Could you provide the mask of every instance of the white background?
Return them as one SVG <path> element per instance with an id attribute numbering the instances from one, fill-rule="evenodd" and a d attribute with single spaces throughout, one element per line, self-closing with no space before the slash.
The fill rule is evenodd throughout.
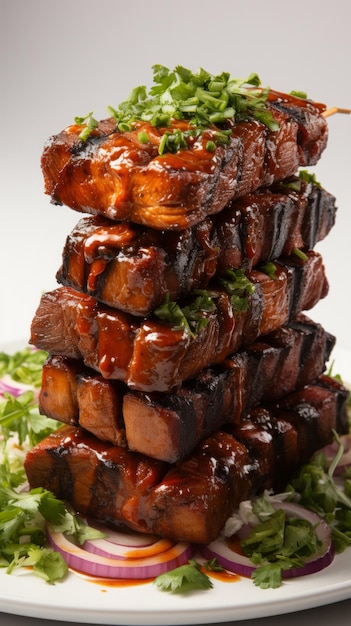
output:
<path id="1" fill-rule="evenodd" d="M 106 105 L 115 106 L 129 95 L 131 88 L 140 84 L 151 85 L 153 64 L 163 64 L 171 68 L 179 63 L 195 71 L 201 66 L 213 73 L 227 72 L 243 77 L 254 71 L 260 75 L 263 84 L 282 91 L 303 90 L 313 99 L 334 106 L 351 108 L 349 0 L 297 0 L 286 2 L 282 0 L 179 0 L 172 2 L 165 0 L 132 1 L 106 0 L 0 0 L 1 91 L 0 142 L 0 200 L 1 222 L 0 261 L 1 274 L 0 347 L 9 341 L 28 338 L 30 323 L 42 292 L 56 287 L 55 276 L 66 236 L 81 216 L 66 207 L 54 207 L 43 191 L 40 158 L 45 139 L 72 123 L 75 115 L 84 115 L 92 109 L 96 118 L 107 117 Z M 314 169 L 319 180 L 338 200 L 337 222 L 329 237 L 317 247 L 323 255 L 330 284 L 330 294 L 310 314 L 338 337 L 338 346 L 351 350 L 350 314 L 351 182 L 351 115 L 337 115 L 329 119 L 329 145 L 320 162 Z"/>

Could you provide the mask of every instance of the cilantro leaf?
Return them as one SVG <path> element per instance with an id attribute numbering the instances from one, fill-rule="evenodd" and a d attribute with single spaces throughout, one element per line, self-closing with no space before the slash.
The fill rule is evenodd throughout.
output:
<path id="1" fill-rule="evenodd" d="M 302 566 L 307 558 L 318 553 L 321 543 L 317 535 L 315 527 L 305 518 L 287 516 L 283 509 L 273 507 L 268 497 L 264 496 L 253 501 L 253 509 L 260 522 L 254 526 L 248 536 L 240 542 L 241 549 L 245 555 L 249 557 L 253 564 L 257 566 L 251 575 L 255 585 L 265 588 L 276 588 L 282 583 L 282 571 Z"/>
<path id="2" fill-rule="evenodd" d="M 282 547 L 284 543 L 285 519 L 285 514 L 283 510 L 279 509 L 270 514 L 267 520 L 261 522 L 254 526 L 248 537 L 241 541 L 240 545 L 245 555 L 251 557 L 257 552 L 261 555 L 268 555 L 277 553 Z"/>
<path id="3" fill-rule="evenodd" d="M 63 579 L 66 575 L 68 571 L 68 566 L 61 554 L 50 548 L 46 548 L 35 546 L 31 546 L 28 551 L 27 555 L 23 556 L 19 553 L 16 554 L 7 569 L 7 573 L 12 574 L 16 569 L 23 568 L 32 568 L 33 573 L 41 578 L 45 581 L 52 584 Z"/>
<path id="4" fill-rule="evenodd" d="M 324 455 L 321 453 L 316 455 L 311 461 L 303 466 L 287 487 L 293 498 L 297 499 L 301 505 L 315 512 L 329 524 L 333 542 L 336 552 L 342 552 L 346 547 L 351 546 L 351 497 L 349 481 L 346 477 L 343 488 L 333 480 L 334 462 L 328 470 L 326 466 L 326 460 Z"/>
<path id="5" fill-rule="evenodd" d="M 66 510 L 65 515 L 60 518 L 57 523 L 52 524 L 55 531 L 68 535 L 79 545 L 83 545 L 85 541 L 95 539 L 104 538 L 106 534 L 88 525 L 76 515 Z"/>
<path id="6" fill-rule="evenodd" d="M 213 587 L 212 581 L 210 579 L 204 571 L 202 571 L 201 566 L 194 560 L 190 560 L 188 564 L 183 565 L 163 574 L 159 575 L 154 581 L 154 583 L 160 590 L 175 593 L 184 593 L 197 590 L 207 590 Z"/>
<path id="7" fill-rule="evenodd" d="M 36 397 L 32 390 L 28 390 L 16 397 L 8 392 L 3 392 L 3 398 L 0 402 L 0 567 L 5 567 L 9 574 L 23 567 L 29 568 L 35 574 L 50 583 L 63 579 L 68 569 L 62 556 L 50 548 L 46 547 L 46 526 L 48 522 L 57 525 L 60 531 L 69 533 L 79 543 L 83 543 L 86 537 L 95 538 L 104 536 L 101 532 L 88 527 L 76 516 L 70 512 L 62 501 L 57 499 L 53 493 L 43 488 L 27 490 L 25 482 L 26 478 L 23 462 L 26 450 L 58 427 L 59 423 L 40 414 Z M 8 376 L 35 385 L 47 353 L 34 352 L 35 358 L 30 350 L 26 349 L 11 356 L 0 353 L 0 376 Z"/>
<path id="8" fill-rule="evenodd" d="M 36 388 L 40 387 L 41 383 L 42 367 L 44 362 L 47 357 L 47 352 L 40 350 L 34 350 L 27 346 L 25 349 L 18 351 L 11 355 L 4 352 L 0 352 L 0 376 L 2 379 L 5 375 L 9 375 L 13 380 L 21 383 L 30 385 Z"/>
<path id="9" fill-rule="evenodd" d="M 252 578 L 255 585 L 263 589 L 273 588 L 277 588 L 281 586 L 282 582 L 282 568 L 280 564 L 274 563 L 268 563 L 256 568 L 252 574 Z"/>
<path id="10" fill-rule="evenodd" d="M 40 415 L 33 391 L 28 390 L 16 397 L 9 393 L 4 393 L 4 399 L 0 403 L 0 434 L 3 434 L 4 439 L 8 439 L 11 435 L 16 434 L 20 445 L 24 443 L 27 438 L 31 446 L 33 446 L 47 435 L 58 427 L 59 423 L 45 416 Z"/>

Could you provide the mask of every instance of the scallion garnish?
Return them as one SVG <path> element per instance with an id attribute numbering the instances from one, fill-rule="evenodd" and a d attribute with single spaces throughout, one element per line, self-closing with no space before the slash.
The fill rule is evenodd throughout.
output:
<path id="1" fill-rule="evenodd" d="M 302 250 L 298 248 L 294 248 L 293 250 L 293 254 L 303 261 L 307 261 L 308 257 L 307 256 Z"/>
<path id="2" fill-rule="evenodd" d="M 144 144 L 149 143 L 150 139 L 148 134 L 146 132 L 142 131 L 138 133 L 138 140 L 142 143 Z"/>
<path id="3" fill-rule="evenodd" d="M 312 184 L 319 187 L 321 186 L 320 181 L 319 183 L 317 179 L 315 173 L 311 173 L 306 170 L 300 170 L 298 174 L 300 179 L 305 182 L 308 183 Z"/>
<path id="4" fill-rule="evenodd" d="M 230 297 L 231 303 L 235 312 L 243 312 L 247 311 L 249 302 L 248 298 L 255 290 L 255 284 L 250 280 L 242 269 L 235 270 L 231 269 L 227 269 L 223 275 L 219 277 L 219 282 L 229 295 Z"/>
<path id="5" fill-rule="evenodd" d="M 75 123 L 78 125 L 83 125 L 85 126 L 79 135 L 79 139 L 85 142 L 92 132 L 92 131 L 96 129 L 98 125 L 98 121 L 93 117 L 93 112 L 89 112 L 86 116 L 82 117 L 75 117 Z"/>
<path id="6" fill-rule="evenodd" d="M 258 75 L 254 73 L 243 79 L 232 78 L 229 73 L 223 72 L 218 75 L 213 75 L 201 68 L 195 73 L 179 65 L 172 70 L 162 65 L 154 65 L 152 69 L 154 82 L 148 92 L 144 85 L 134 88 L 127 99 L 116 107 L 108 106 L 109 113 L 116 121 L 117 128 L 123 132 L 131 130 L 136 121 L 149 122 L 153 127 L 169 128 L 172 120 L 186 120 L 195 129 L 201 132 L 210 127 L 218 128 L 221 132 L 214 137 L 214 144 L 223 143 L 225 139 L 225 131 L 235 123 L 249 119 L 257 119 L 274 132 L 280 127 L 273 117 L 267 106 L 269 89 L 263 89 Z M 167 135 L 162 137 L 159 153 L 172 152 L 187 148 L 188 144 L 187 140 L 191 132 L 170 129 Z M 87 124 L 78 137 L 85 141 L 98 124 L 90 112 L 86 117 L 75 117 L 76 124 Z M 213 143 L 209 140 L 207 149 L 213 152 Z"/>
<path id="7" fill-rule="evenodd" d="M 277 272 L 277 267 L 275 263 L 270 261 L 260 265 L 258 269 L 262 272 L 264 273 L 274 280 L 278 279 Z"/>
<path id="8" fill-rule="evenodd" d="M 208 323 L 208 317 L 206 314 L 215 310 L 216 306 L 209 292 L 202 290 L 198 290 L 191 294 L 197 296 L 187 306 L 181 307 L 177 302 L 171 301 L 168 295 L 164 303 L 155 310 L 154 314 L 157 318 L 170 324 L 175 330 L 183 328 L 193 337 L 203 329 Z"/>
<path id="9" fill-rule="evenodd" d="M 303 91 L 295 90 L 293 90 L 289 93 L 292 95 L 299 98 L 303 99 L 307 99 L 307 93 Z"/>

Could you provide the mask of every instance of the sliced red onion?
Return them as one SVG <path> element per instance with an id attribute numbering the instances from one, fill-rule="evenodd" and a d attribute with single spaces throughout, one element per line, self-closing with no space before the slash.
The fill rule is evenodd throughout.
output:
<path id="1" fill-rule="evenodd" d="M 299 505 L 289 502 L 283 501 L 281 502 L 272 502 L 274 508 L 283 510 L 290 517 L 298 517 L 309 521 L 316 529 L 317 536 L 322 543 L 321 551 L 317 555 L 309 557 L 305 562 L 303 566 L 282 571 L 283 578 L 290 578 L 302 576 L 320 571 L 329 565 L 333 561 L 334 555 L 334 550 L 331 539 L 330 527 L 316 514 Z M 224 537 L 220 537 L 208 545 L 200 548 L 202 555 L 207 559 L 211 559 L 216 558 L 217 562 L 223 567 L 228 570 L 249 578 L 256 567 L 248 557 L 238 553 L 229 547 L 228 543 Z"/>
<path id="2" fill-rule="evenodd" d="M 86 551 L 113 559 L 117 558 L 122 559 L 139 558 L 152 557 L 171 549 L 174 544 L 173 541 L 165 539 L 159 539 L 148 545 L 135 544 L 134 546 L 128 545 L 117 544 L 116 541 L 110 541 L 109 537 L 105 539 L 101 539 L 87 540 L 83 546 Z"/>
<path id="3" fill-rule="evenodd" d="M 51 525 L 48 525 L 48 541 L 53 548 L 62 554 L 68 566 L 77 571 L 93 576 L 101 578 L 126 579 L 140 579 L 153 578 L 179 566 L 187 563 L 194 553 L 194 547 L 190 544 L 181 542 L 173 544 L 171 548 L 152 557 L 123 559 L 113 559 L 89 552 L 83 548 L 75 545 L 61 533 L 55 531 Z"/>
<path id="4" fill-rule="evenodd" d="M 15 397 L 17 397 L 23 393 L 23 388 L 17 387 L 12 384 L 7 383 L 3 380 L 0 380 L 0 394 L 9 393 Z"/>
<path id="5" fill-rule="evenodd" d="M 34 394 L 34 398 L 36 402 L 39 395 L 39 389 L 35 389 L 33 386 L 18 382 L 13 381 L 13 380 L 10 376 L 6 376 L 2 379 L 0 379 L 0 395 L 4 395 L 6 393 L 10 394 L 16 398 L 18 397 L 27 391 L 32 391 Z"/>
<path id="6" fill-rule="evenodd" d="M 350 434 L 340 436 L 340 441 L 343 445 L 344 451 L 334 471 L 334 475 L 340 475 L 345 469 L 347 467 L 351 465 L 351 434 Z M 323 452 L 326 458 L 327 464 L 329 467 L 334 459 L 339 449 L 339 445 L 336 441 L 322 448 L 321 452 Z"/>

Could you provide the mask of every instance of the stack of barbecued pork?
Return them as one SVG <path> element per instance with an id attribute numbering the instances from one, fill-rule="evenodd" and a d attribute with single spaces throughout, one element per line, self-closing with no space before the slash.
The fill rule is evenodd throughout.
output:
<path id="1" fill-rule="evenodd" d="M 164 133 L 170 130 L 139 121 L 128 131 L 117 130 L 113 118 L 100 122 L 87 138 L 81 139 L 82 126 L 72 125 L 46 143 L 42 159 L 46 190 L 54 202 L 86 214 L 66 238 L 57 289 L 43 294 L 32 323 L 30 343 L 50 353 L 43 369 L 40 411 L 66 424 L 28 453 L 25 466 L 31 487 L 45 486 L 89 518 L 182 541 L 207 543 L 214 539 L 239 502 L 267 488 L 282 489 L 295 469 L 332 438 L 332 430 L 347 432 L 345 387 L 323 373 L 336 339 L 306 314 L 329 292 L 323 259 L 314 246 L 327 236 L 335 221 L 335 198 L 302 169 L 318 162 L 328 138 L 323 104 L 272 92 L 267 107 L 280 128 L 272 130 L 256 119 L 233 124 L 229 142 L 208 150 L 215 133 L 212 127 L 188 139 L 188 148 L 160 155 L 158 149 Z M 184 129 L 189 125 L 185 120 L 173 122 L 173 129 Z"/>

